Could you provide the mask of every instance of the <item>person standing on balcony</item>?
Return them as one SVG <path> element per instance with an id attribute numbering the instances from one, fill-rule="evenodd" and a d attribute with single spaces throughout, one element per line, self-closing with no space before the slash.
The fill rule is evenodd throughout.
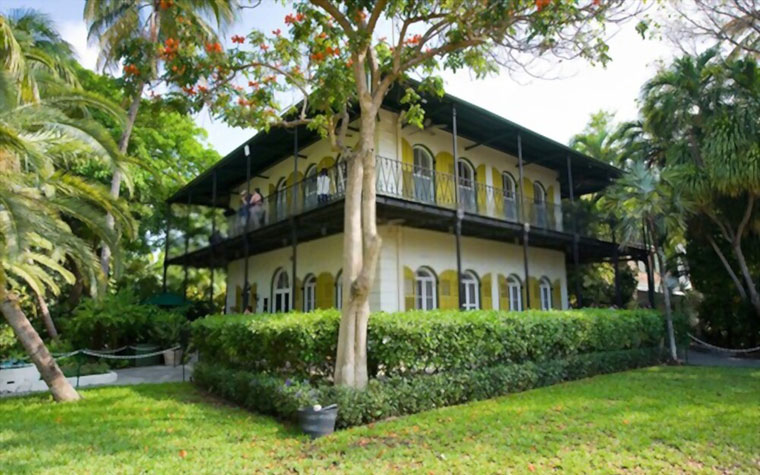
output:
<path id="1" fill-rule="evenodd" d="M 239 228 L 243 230 L 247 230 L 251 209 L 251 203 L 252 195 L 245 190 L 240 192 L 241 201 L 241 205 L 237 213 L 238 214 Z"/>
<path id="2" fill-rule="evenodd" d="M 322 169 L 317 178 L 317 188 L 318 204 L 327 203 L 329 200 L 330 188 L 331 182 L 326 169 Z"/>
<path id="3" fill-rule="evenodd" d="M 251 196 L 250 200 L 251 216 L 251 220 L 253 223 L 253 228 L 255 229 L 261 226 L 264 211 L 263 204 L 263 198 L 260 192 L 260 188 L 255 188 L 254 192 Z"/>

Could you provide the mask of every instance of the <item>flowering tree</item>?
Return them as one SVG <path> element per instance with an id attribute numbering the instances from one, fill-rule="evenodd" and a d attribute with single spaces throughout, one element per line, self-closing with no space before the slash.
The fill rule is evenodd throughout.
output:
<path id="1" fill-rule="evenodd" d="M 419 90 L 440 94 L 444 91 L 438 72 L 468 68 L 480 77 L 503 68 L 514 70 L 528 66 L 532 61 L 552 54 L 561 58 L 581 57 L 604 63 L 608 60 L 606 43 L 601 39 L 606 23 L 630 16 L 630 6 L 623 7 L 624 0 L 530 0 L 374 1 L 305 0 L 294 2 L 294 11 L 285 17 L 285 30 L 255 31 L 230 37 L 235 47 L 225 51 L 219 43 L 210 42 L 200 51 L 180 40 L 165 49 L 168 76 L 197 107 L 207 107 L 232 125 L 258 128 L 306 126 L 328 138 L 333 148 L 347 162 L 347 185 L 345 199 L 343 260 L 343 303 L 334 382 L 361 388 L 367 383 L 366 341 L 370 294 L 381 244 L 376 225 L 376 175 L 375 136 L 376 118 L 389 88 L 413 74 L 422 79 Z M 408 88 L 402 101 L 407 107 L 401 119 L 421 127 L 424 114 L 417 91 Z M 285 91 L 298 91 L 303 99 L 289 110 L 283 111 L 276 100 Z M 352 146 L 345 142 L 350 122 L 357 121 L 360 139 Z"/>

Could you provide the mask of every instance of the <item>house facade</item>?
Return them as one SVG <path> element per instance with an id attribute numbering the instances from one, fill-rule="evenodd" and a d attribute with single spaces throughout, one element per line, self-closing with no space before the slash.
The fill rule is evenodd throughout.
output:
<path id="1" fill-rule="evenodd" d="M 399 91 L 392 91 L 379 115 L 376 135 L 378 227 L 383 243 L 370 303 L 372 311 L 449 308 L 510 310 L 569 308 L 568 267 L 592 260 L 643 259 L 643 248 L 618 246 L 605 223 L 588 223 L 578 211 L 581 196 L 604 189 L 619 171 L 453 96 L 425 99 L 426 119 L 424 130 L 401 123 Z M 279 129 L 256 135 L 169 199 L 170 204 L 213 209 L 210 230 L 173 239 L 185 245 L 179 253 L 167 253 L 166 265 L 226 270 L 226 312 L 240 312 L 249 307 L 256 312 L 304 311 L 342 306 L 343 193 L 345 189 L 346 164 L 331 150 L 328 141 L 302 128 L 297 130 Z"/>

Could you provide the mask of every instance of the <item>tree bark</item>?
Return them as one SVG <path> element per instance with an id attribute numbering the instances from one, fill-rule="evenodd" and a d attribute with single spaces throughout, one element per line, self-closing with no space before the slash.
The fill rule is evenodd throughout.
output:
<path id="1" fill-rule="evenodd" d="M 742 299 L 746 301 L 748 297 L 743 285 L 734 271 L 730 264 L 712 236 L 708 232 L 707 239 L 713 249 L 718 256 L 722 264 L 723 264 L 731 279 L 735 285 Z"/>
<path id="2" fill-rule="evenodd" d="M 670 290 L 667 284 L 668 273 L 665 266 L 666 262 L 663 251 L 659 247 L 653 240 L 654 250 L 659 263 L 661 284 L 663 291 L 667 330 L 671 360 L 674 362 L 678 361 L 672 316 L 672 311 L 670 294 Z"/>
<path id="3" fill-rule="evenodd" d="M 137 115 L 145 84 L 141 82 L 137 87 L 128 111 L 127 118 L 124 129 L 118 143 L 119 151 L 122 155 L 127 153 L 129 142 Z M 100 262 L 103 273 L 107 276 L 109 275 L 111 255 L 111 249 L 103 242 L 101 251 Z M 122 174 L 120 170 L 115 170 L 112 179 L 110 193 L 113 198 L 118 198 L 120 194 L 120 187 L 122 179 Z M 114 228 L 114 218 L 109 212 L 106 216 L 106 224 L 110 230 Z"/>
<path id="4" fill-rule="evenodd" d="M 47 304 L 44 297 L 45 296 L 35 292 L 42 318 L 42 319 L 47 331 L 50 338 L 56 340 L 58 339 L 58 332 L 53 321 Z"/>
<path id="5" fill-rule="evenodd" d="M 80 399 L 79 395 L 65 377 L 54 359 L 45 346 L 43 342 L 19 306 L 18 297 L 15 293 L 7 291 L 3 284 L 0 288 L 0 309 L 19 340 L 22 344 L 30 358 L 37 368 L 42 378 L 48 386 L 55 401 L 60 402 L 75 401 Z"/>

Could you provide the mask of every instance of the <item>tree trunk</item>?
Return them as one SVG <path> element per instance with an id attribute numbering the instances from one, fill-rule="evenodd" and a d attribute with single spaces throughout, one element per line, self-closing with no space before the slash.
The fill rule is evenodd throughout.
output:
<path id="1" fill-rule="evenodd" d="M 733 245 L 733 252 L 736 258 L 745 281 L 749 295 L 750 302 L 756 314 L 756 316 L 760 318 L 760 294 L 759 294 L 743 253 L 740 242 Z"/>
<path id="2" fill-rule="evenodd" d="M 664 255 L 662 251 L 657 244 L 654 244 L 655 253 L 660 267 L 660 274 L 661 284 L 663 291 L 667 330 L 668 338 L 672 362 L 678 361 L 676 343 L 675 341 L 670 292 L 667 282 L 668 273 L 667 273 L 665 265 L 666 263 Z"/>
<path id="3" fill-rule="evenodd" d="M 708 232 L 707 239 L 713 249 L 726 270 L 737 289 L 742 299 L 746 301 L 748 297 L 743 285 L 734 271 L 730 264 L 712 236 Z"/>
<path id="4" fill-rule="evenodd" d="M 374 143 L 376 110 L 363 103 L 361 121 L 361 137 L 357 152 L 348 163 L 348 173 L 345 200 L 343 266 L 343 293 L 344 299 L 340 326 L 334 379 L 336 385 L 345 385 L 361 389 L 365 388 L 368 380 L 366 343 L 369 315 L 369 296 L 374 282 L 376 266 L 381 245 L 376 226 L 376 176 Z"/>
<path id="5" fill-rule="evenodd" d="M 56 340 L 58 339 L 58 333 L 51 316 L 49 309 L 45 300 L 44 296 L 39 293 L 35 293 L 41 313 L 42 319 L 47 331 L 50 338 Z"/>
<path id="6" fill-rule="evenodd" d="M 123 155 L 127 153 L 129 142 L 139 108 L 140 103 L 145 85 L 145 83 L 139 83 L 137 87 L 128 111 L 126 123 L 118 144 L 119 152 Z M 104 242 L 102 245 L 100 261 L 102 270 L 104 275 L 108 276 L 110 267 L 111 250 Z M 122 179 L 122 174 L 120 170 L 115 170 L 112 179 L 110 193 L 112 197 L 118 198 L 120 194 L 120 186 Z M 110 230 L 114 228 L 114 218 L 109 212 L 106 216 L 106 224 Z"/>
<path id="7" fill-rule="evenodd" d="M 37 368 L 42 378 L 48 386 L 55 400 L 59 402 L 74 401 L 79 400 L 80 396 L 65 377 L 54 359 L 45 346 L 43 342 L 19 306 L 18 297 L 15 293 L 7 291 L 3 284 L 0 288 L 0 308 L 5 318 L 24 347 L 31 360 Z"/>

